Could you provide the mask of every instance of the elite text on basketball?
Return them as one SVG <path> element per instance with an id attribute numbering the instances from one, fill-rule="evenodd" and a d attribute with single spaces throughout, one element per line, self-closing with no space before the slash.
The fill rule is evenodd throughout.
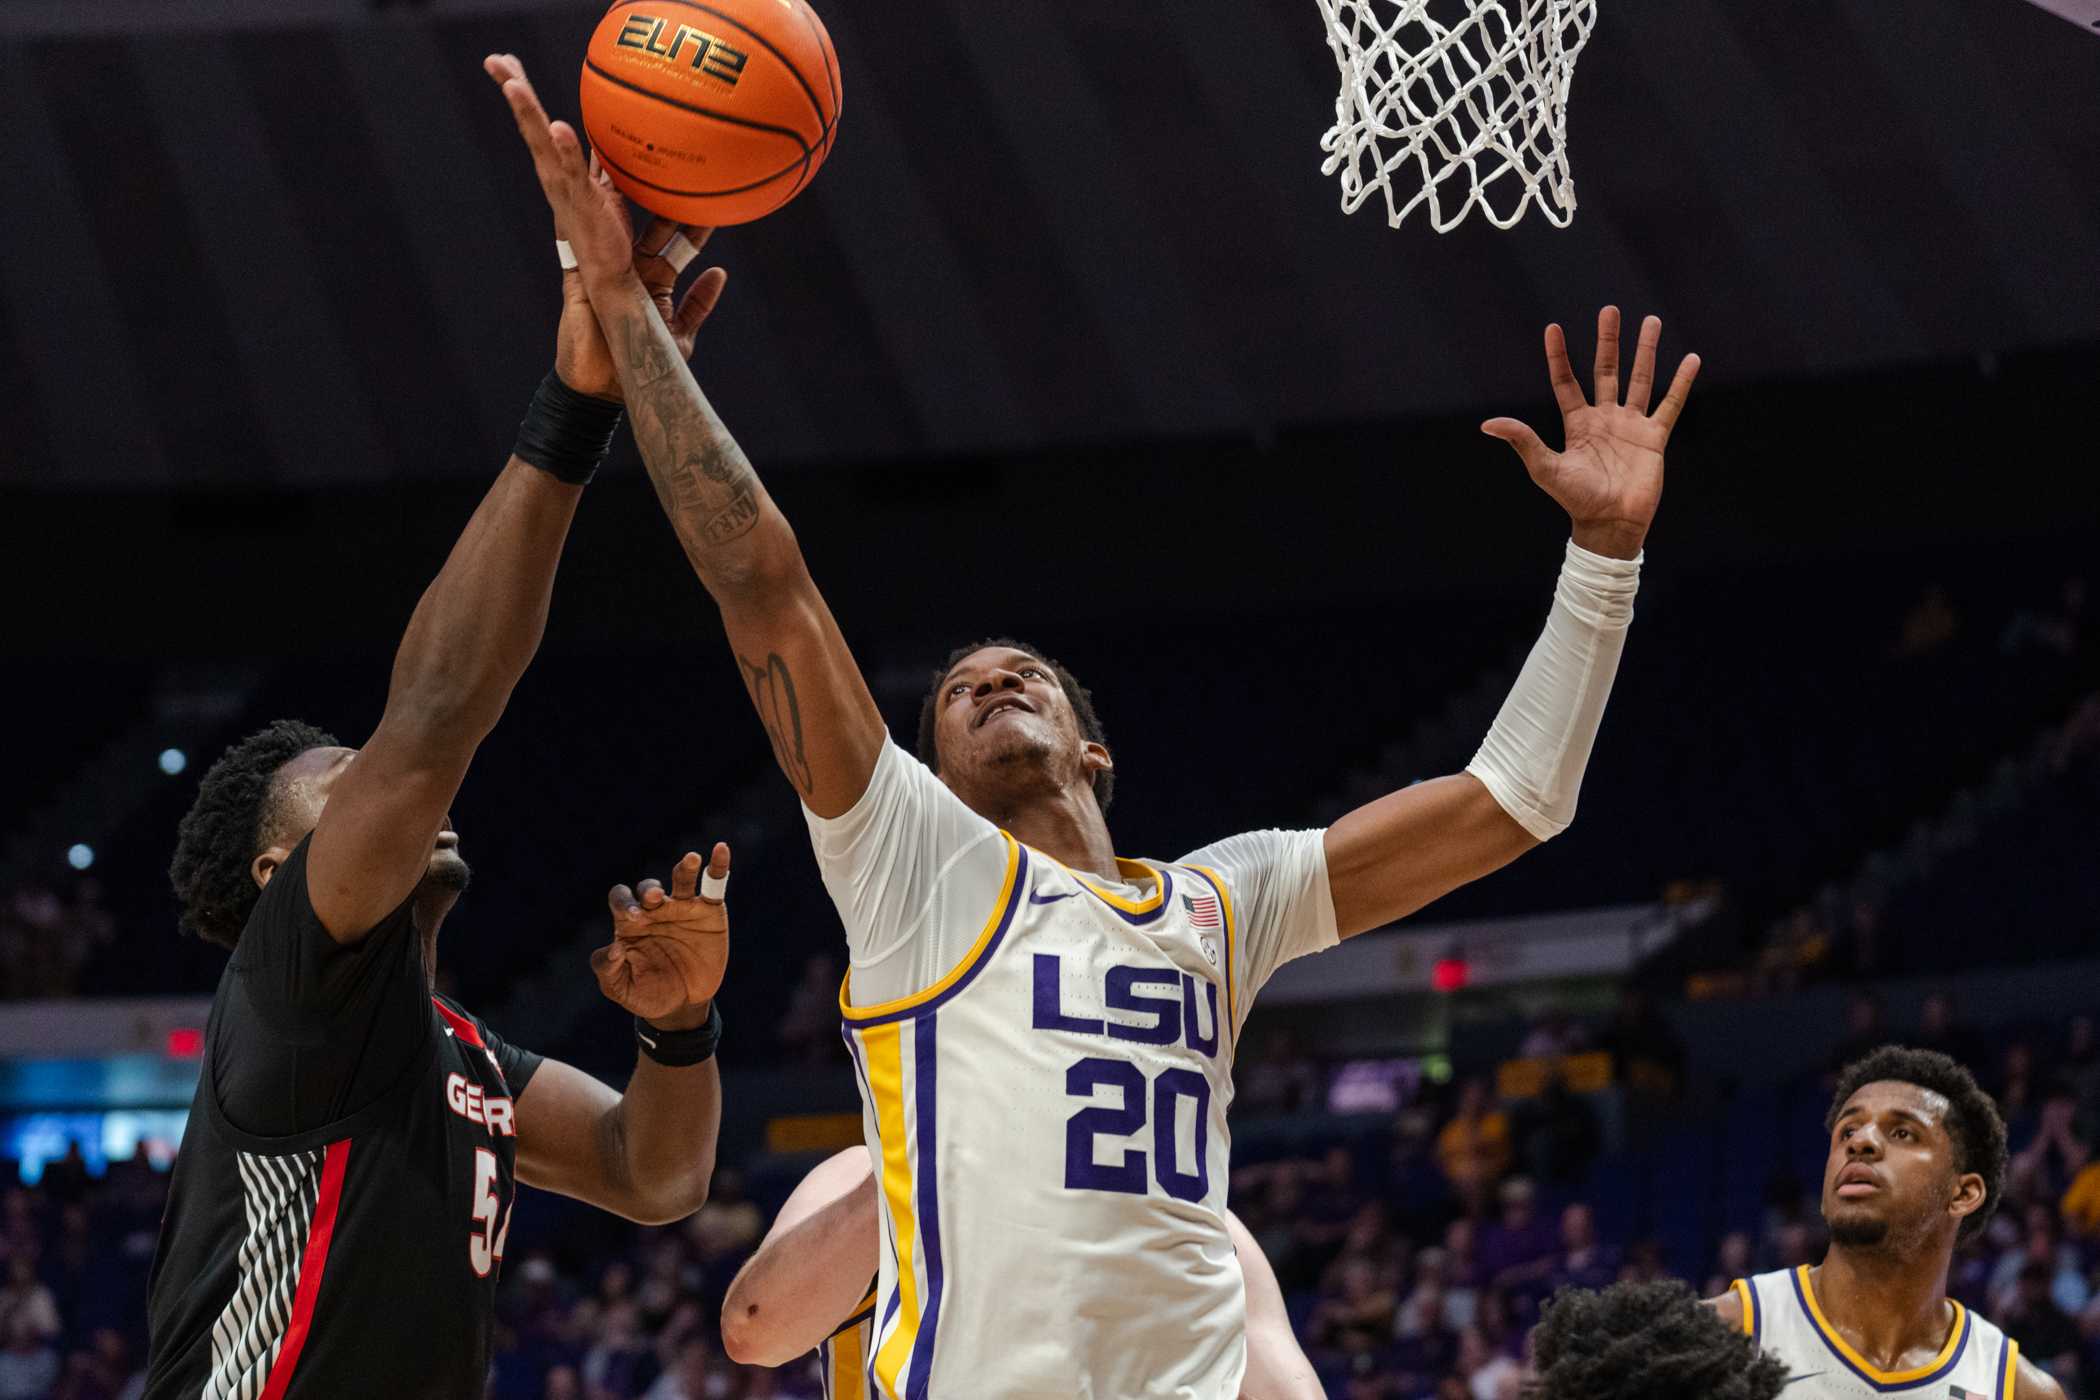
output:
<path id="1" fill-rule="evenodd" d="M 681 22 L 672 30 L 667 19 L 635 13 L 625 21 L 615 41 L 618 46 L 640 50 L 672 62 L 685 61 L 690 68 L 734 86 L 748 63 L 748 54 L 726 44 L 718 37 Z M 684 57 L 689 41 L 692 46 L 690 59 Z"/>

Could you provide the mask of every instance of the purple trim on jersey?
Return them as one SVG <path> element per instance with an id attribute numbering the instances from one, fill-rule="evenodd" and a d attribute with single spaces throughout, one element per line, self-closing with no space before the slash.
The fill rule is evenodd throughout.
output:
<path id="1" fill-rule="evenodd" d="M 1236 1006 L 1233 958 L 1235 939 L 1230 914 L 1225 914 L 1226 927 L 1223 931 L 1223 970 L 1226 984 L 1227 1002 L 1228 1007 Z M 1201 879 L 1217 893 L 1220 901 L 1221 912 L 1232 907 L 1222 885 L 1203 870 L 1189 867 L 1191 873 Z"/>
<path id="2" fill-rule="evenodd" d="M 882 1310 L 880 1321 L 874 1325 L 864 1359 L 868 1396 L 873 1397 L 882 1393 L 876 1378 L 876 1358 L 880 1342 L 900 1306 L 901 1288 L 894 1286 Z M 852 1023 L 848 1023 L 843 1035 L 848 1047 L 857 1082 L 866 1102 L 873 1102 L 873 1096 L 868 1084 L 860 1044 L 851 1031 Z M 889 1238 L 890 1258 L 898 1258 L 893 1234 Z M 886 1231 L 892 1228 L 884 1213 L 879 1213 Z M 879 1152 L 876 1156 L 878 1175 L 880 1158 Z"/>
<path id="3" fill-rule="evenodd" d="M 1746 1292 L 1751 1306 L 1751 1334 L 1754 1347 L 1761 1351 L 1762 1347 L 1761 1338 L 1764 1307 L 1759 1296 L 1755 1278 L 1746 1279 Z"/>
<path id="4" fill-rule="evenodd" d="M 1895 1383 L 1885 1383 L 1877 1380 L 1832 1345 L 1830 1339 L 1816 1322 L 1803 1288 L 1802 1279 L 1805 1269 L 1788 1271 L 1797 1301 L 1810 1327 L 1829 1353 L 1862 1381 L 1883 1394 L 1930 1386 L 1942 1380 L 1957 1367 L 1964 1353 L 1971 1334 L 1971 1314 L 1966 1308 L 1962 1309 L 1960 1332 L 1955 1345 L 1949 1353 L 1947 1361 L 1928 1375 Z"/>
<path id="5" fill-rule="evenodd" d="M 992 936 L 982 952 L 963 974 L 945 991 L 925 1002 L 883 1015 L 864 1018 L 842 1019 L 850 1041 L 852 1031 L 890 1023 L 910 1018 L 928 1016 L 967 987 L 990 961 L 1013 924 L 1015 913 L 1023 900 L 1028 881 L 1028 848 L 1015 841 L 1016 863 L 1013 885 Z"/>
<path id="6" fill-rule="evenodd" d="M 1127 923 L 1136 926 L 1142 926 L 1158 919 L 1170 906 L 1173 898 L 1172 875 L 1166 868 L 1159 868 L 1154 871 L 1161 883 L 1161 897 L 1156 906 L 1147 912 L 1135 914 L 1120 908 L 1104 898 L 1083 879 L 1077 881 L 1085 890 Z"/>
<path id="7" fill-rule="evenodd" d="M 915 1088 L 919 1191 L 919 1231 L 927 1282 L 927 1299 L 912 1350 L 906 1400 L 925 1400 L 943 1292 L 943 1276 L 937 1188 L 936 1016 L 924 1012 L 914 1023 Z"/>
<path id="8" fill-rule="evenodd" d="M 1998 1379 L 1995 1389 L 1995 1400 L 2012 1400 L 2008 1388 L 2007 1365 L 2011 1340 L 2008 1336 L 2001 1335 L 2001 1344 L 1996 1368 Z"/>

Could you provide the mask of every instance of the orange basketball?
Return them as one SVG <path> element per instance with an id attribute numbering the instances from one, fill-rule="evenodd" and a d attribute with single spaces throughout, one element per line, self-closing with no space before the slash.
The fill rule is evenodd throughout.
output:
<path id="1" fill-rule="evenodd" d="M 722 226 L 752 221 L 782 206 L 810 182 L 831 148 L 841 105 L 841 74 L 829 34 L 805 0 L 619 0 L 601 19 L 590 41 L 581 81 L 581 114 L 592 147 L 617 186 L 642 207 L 682 222 Z"/>

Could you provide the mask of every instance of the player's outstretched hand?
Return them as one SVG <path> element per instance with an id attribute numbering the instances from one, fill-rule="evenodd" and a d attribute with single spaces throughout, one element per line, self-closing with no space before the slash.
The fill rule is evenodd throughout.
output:
<path id="1" fill-rule="evenodd" d="M 725 269 L 710 266 L 691 281 L 682 297 L 675 290 L 681 273 L 697 256 L 714 230 L 657 217 L 632 245 L 631 267 L 671 332 L 682 357 L 691 358 L 699 330 L 717 304 L 728 280 Z M 616 400 L 624 397 L 615 364 L 589 300 L 579 269 L 562 272 L 564 305 L 557 336 L 556 369 L 563 382 L 576 391 Z M 605 178 L 593 162 L 595 178 Z"/>
<path id="2" fill-rule="evenodd" d="M 569 243 L 586 281 L 627 274 L 631 266 L 631 229 L 622 196 L 605 181 L 595 176 L 577 133 L 568 123 L 550 120 L 516 55 L 494 54 L 484 60 L 484 70 L 499 86 L 532 158 L 535 172 L 555 219 L 557 238 Z"/>
<path id="3" fill-rule="evenodd" d="M 614 940 L 592 954 L 591 966 L 607 998 L 643 1019 L 666 1024 L 703 1008 L 716 995 L 724 976 L 729 947 L 728 918 L 720 891 L 711 898 L 700 885 L 701 856 L 689 851 L 674 869 L 668 892 L 658 880 L 644 880 L 637 889 L 617 884 L 608 894 Z M 710 885 L 728 877 L 731 855 L 727 843 L 715 843 L 707 870 Z"/>
<path id="4" fill-rule="evenodd" d="M 1545 348 L 1550 380 L 1563 417 L 1564 449 L 1555 453 L 1524 423 L 1507 417 L 1487 420 L 1481 431 L 1508 442 L 1518 452 L 1533 480 L 1569 513 L 1576 544 L 1597 553 L 1629 559 L 1638 554 L 1658 507 L 1663 483 L 1664 450 L 1701 364 L 1698 355 L 1684 356 L 1660 404 L 1649 412 L 1662 321 L 1653 315 L 1643 320 L 1633 366 L 1620 403 L 1620 312 L 1609 305 L 1599 313 L 1593 401 L 1585 397 L 1569 359 L 1565 337 L 1558 323 L 1545 328 Z"/>

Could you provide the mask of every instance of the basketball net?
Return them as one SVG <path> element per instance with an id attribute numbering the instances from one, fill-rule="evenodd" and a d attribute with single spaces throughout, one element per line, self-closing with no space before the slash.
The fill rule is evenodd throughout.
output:
<path id="1" fill-rule="evenodd" d="M 1566 103 L 1577 59 L 1596 21 L 1596 0 L 1318 0 L 1341 75 L 1335 125 L 1322 137 L 1323 174 L 1339 174 L 1344 213 L 1353 213 L 1376 192 L 1383 194 L 1392 228 L 1423 204 L 1436 231 L 1449 232 L 1477 206 L 1495 227 L 1511 228 L 1533 202 L 1555 227 L 1567 227 L 1577 206 L 1566 154 Z"/>

